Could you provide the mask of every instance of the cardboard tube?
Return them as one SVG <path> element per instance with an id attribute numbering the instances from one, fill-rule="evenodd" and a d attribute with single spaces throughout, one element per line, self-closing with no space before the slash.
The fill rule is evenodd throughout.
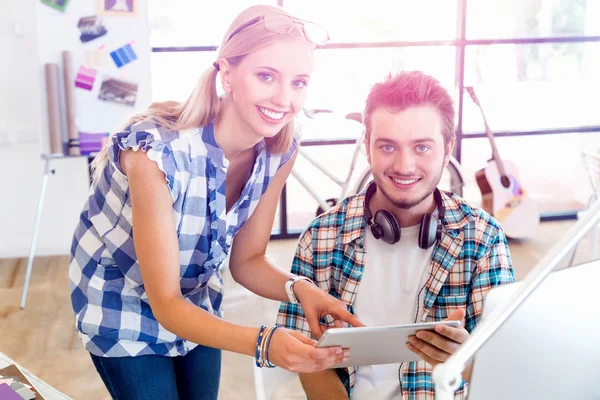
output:
<path id="1" fill-rule="evenodd" d="M 46 92 L 47 100 L 48 124 L 48 132 L 50 148 L 50 154 L 64 154 L 61 130 L 60 116 L 59 112 L 60 108 L 59 87 L 58 83 L 59 79 L 58 65 L 54 63 L 47 63 L 45 66 Z"/>
<path id="2" fill-rule="evenodd" d="M 68 147 L 67 151 L 69 155 L 80 155 L 79 136 L 75 120 L 76 116 L 74 76 L 73 57 L 70 51 L 62 51 L 63 71 L 65 89 L 66 111 L 67 119 Z"/>

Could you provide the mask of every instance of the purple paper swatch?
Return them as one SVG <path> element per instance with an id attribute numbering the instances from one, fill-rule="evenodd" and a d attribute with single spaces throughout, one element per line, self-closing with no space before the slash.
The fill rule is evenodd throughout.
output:
<path id="1" fill-rule="evenodd" d="M 84 66 L 80 66 L 76 77 L 75 84 L 76 87 L 86 90 L 91 91 L 96 77 L 97 72 L 95 69 L 85 68 Z"/>
<path id="2" fill-rule="evenodd" d="M 96 153 L 103 149 L 108 143 L 109 133 L 93 133 L 79 132 L 79 141 L 80 151 L 82 155 L 88 155 L 92 153 Z"/>

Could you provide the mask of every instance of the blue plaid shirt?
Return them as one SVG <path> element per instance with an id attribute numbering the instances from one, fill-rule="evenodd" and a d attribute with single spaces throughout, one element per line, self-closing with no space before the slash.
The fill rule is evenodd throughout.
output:
<path id="1" fill-rule="evenodd" d="M 278 169 L 290 159 L 297 146 L 297 139 L 286 153 L 279 155 L 269 153 L 263 140 L 255 146 L 255 161 L 252 173 L 236 203 L 226 213 L 225 182 L 229 162 L 216 142 L 212 125 L 180 132 L 171 131 L 150 121 L 142 121 L 115 135 L 109 148 L 109 162 L 102 175 L 92 186 L 74 235 L 69 273 L 72 305 L 76 316 L 76 326 L 87 350 L 98 356 L 116 357 L 152 354 L 171 356 L 185 355 L 198 345 L 181 338 L 161 326 L 155 318 L 149 304 L 134 246 L 131 218 L 132 214 L 128 181 L 119 164 L 119 152 L 126 149 L 141 150 L 163 170 L 173 202 L 172 206 L 179 247 L 181 292 L 186 300 L 217 316 L 222 317 L 223 284 L 219 268 L 227 257 L 234 237 L 250 217 Z"/>

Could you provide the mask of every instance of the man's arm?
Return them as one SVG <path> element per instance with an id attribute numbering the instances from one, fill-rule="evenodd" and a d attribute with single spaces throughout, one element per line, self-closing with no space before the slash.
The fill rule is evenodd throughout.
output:
<path id="1" fill-rule="evenodd" d="M 300 374 L 300 381 L 309 400 L 341 400 L 348 400 L 349 398 L 345 388 L 335 370 L 329 369 L 317 373 L 305 374 Z"/>
<path id="2" fill-rule="evenodd" d="M 300 374 L 300 379 L 304 390 L 310 400 L 327 399 L 347 399 L 349 398 L 344 385 L 337 374 L 335 370 L 325 370 L 317 373 Z M 306 276 L 318 284 L 317 273 L 313 263 L 313 243 L 311 226 L 309 226 L 299 239 L 292 265 L 291 273 L 300 276 Z M 301 306 L 282 301 L 276 323 L 289 329 L 298 330 L 310 338 L 311 332 L 307 321 Z"/>
<path id="3" fill-rule="evenodd" d="M 471 289 L 466 311 L 466 321 L 465 328 L 471 333 L 480 319 L 483 306 L 483 299 L 489 290 L 497 286 L 515 281 L 514 273 L 507 240 L 501 228 L 497 228 L 496 234 L 491 241 L 488 251 L 478 260 L 476 269 L 471 281 Z"/>
<path id="4" fill-rule="evenodd" d="M 465 327 L 452 327 L 438 326 L 434 331 L 420 331 L 417 335 L 410 338 L 407 347 L 433 366 L 445 361 L 458 349 L 459 345 L 465 342 L 480 319 L 483 297 L 489 290 L 495 286 L 514 281 L 514 275 L 506 238 L 499 227 L 496 234 L 492 239 L 487 252 L 479 259 L 471 281 L 471 291 L 467 305 Z M 461 320 L 465 317 L 465 310 L 458 309 L 450 315 L 448 319 Z M 468 362 L 462 375 L 464 381 L 470 381 L 472 362 Z M 493 226 L 487 226 L 491 230 Z"/>

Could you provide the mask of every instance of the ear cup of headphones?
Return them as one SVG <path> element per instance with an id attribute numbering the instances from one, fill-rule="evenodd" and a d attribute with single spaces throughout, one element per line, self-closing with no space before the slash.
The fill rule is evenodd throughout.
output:
<path id="1" fill-rule="evenodd" d="M 438 234 L 438 219 L 432 214 L 428 213 L 423 216 L 420 227 L 419 231 L 418 240 L 418 244 L 421 249 L 427 249 L 431 247 L 436 241 Z"/>
<path id="2" fill-rule="evenodd" d="M 372 224 L 371 227 L 371 231 L 375 239 L 381 239 L 383 235 L 383 230 L 381 226 L 377 224 Z"/>
<path id="3" fill-rule="evenodd" d="M 390 211 L 384 210 L 380 210 L 376 212 L 374 219 L 375 224 L 372 225 L 372 229 L 376 226 L 378 226 L 382 236 L 378 237 L 373 233 L 375 237 L 380 238 L 385 242 L 389 244 L 393 244 L 397 243 L 400 239 L 400 228 L 398 223 L 396 219 Z"/>

